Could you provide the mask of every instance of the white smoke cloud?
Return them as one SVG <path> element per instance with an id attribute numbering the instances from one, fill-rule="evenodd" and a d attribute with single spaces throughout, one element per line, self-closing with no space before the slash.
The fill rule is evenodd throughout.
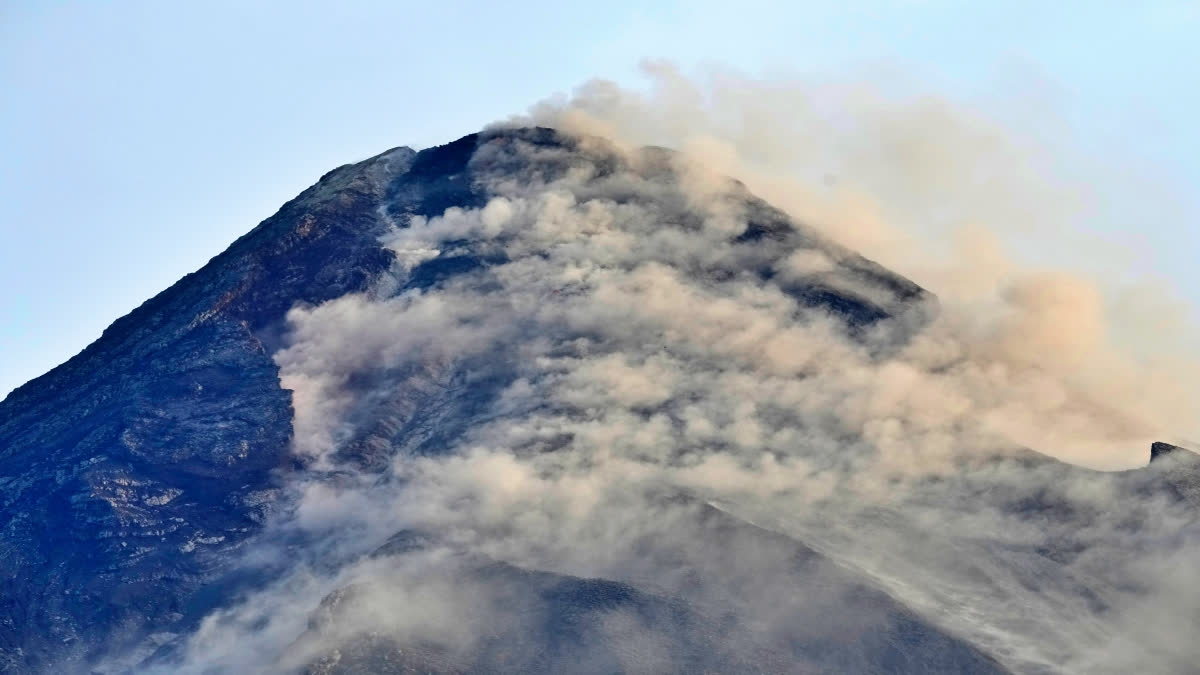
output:
<path id="1" fill-rule="evenodd" d="M 988 352 L 982 356 L 1030 366 L 1093 396 L 1124 420 L 1105 427 L 1114 444 L 1071 446 L 1075 431 L 1029 445 L 1076 463 L 1105 468 L 1129 468 L 1145 462 L 1145 447 L 1152 438 L 1200 439 L 1195 413 L 1200 405 L 1193 383 L 1200 377 L 1200 333 L 1188 309 L 1172 302 L 1170 289 L 1146 281 L 1132 289 L 1112 284 L 1138 261 L 1097 247 L 1090 220 L 1101 220 L 1099 189 L 1127 189 L 1127 183 L 1101 187 L 1084 181 L 1033 139 L 1008 130 L 992 115 L 934 96 L 865 81 L 811 82 L 785 79 L 761 80 L 716 67 L 690 79 L 669 62 L 645 62 L 643 69 L 651 85 L 647 91 L 630 90 L 600 79 L 584 84 L 569 98 L 546 101 L 506 124 L 536 123 L 609 138 L 626 151 L 651 143 L 679 149 L 683 175 L 736 176 L 768 201 L 833 238 L 909 276 L 936 293 L 958 339 Z M 1008 250 L 1029 247 L 1056 251 L 1064 263 L 1052 269 L 1015 260 Z M 1106 260 L 1106 282 L 1080 275 L 1077 269 L 1090 257 Z M 701 182 L 684 180 L 688 194 L 712 194 Z M 1172 217 L 1145 206 L 1146 218 Z M 1041 387 L 1033 395 L 1055 396 Z"/>
<path id="2" fill-rule="evenodd" d="M 1122 468 L 1144 463 L 1148 443 L 1162 436 L 1199 436 L 1196 393 L 1164 376 L 1198 372 L 1186 357 L 1152 364 L 1122 352 L 1108 335 L 1112 321 L 1098 286 L 1068 272 L 1026 269 L 999 251 L 981 213 L 1007 224 L 1027 218 L 1046 188 L 1011 158 L 1022 150 L 1000 132 L 934 100 L 896 105 L 865 90 L 786 91 L 725 74 L 702 86 L 656 64 L 650 95 L 592 82 L 576 98 L 537 106 L 531 117 L 583 135 L 576 155 L 519 141 L 490 142 L 475 157 L 489 199 L 483 207 L 412 218 L 380 243 L 398 254 L 400 280 L 424 260 L 484 253 L 496 262 L 433 285 L 388 296 L 355 294 L 288 313 L 288 345 L 275 355 L 284 387 L 293 390 L 295 452 L 314 461 L 283 530 L 321 536 L 320 559 L 300 562 L 279 582 L 210 618 L 188 645 L 184 670 L 216 666 L 250 672 L 307 663 L 357 635 L 378 632 L 464 650 L 504 613 L 497 586 L 442 574 L 457 550 L 536 569 L 685 588 L 665 559 L 645 552 L 646 542 L 689 559 L 778 619 L 793 607 L 778 595 L 788 561 L 750 552 L 737 566 L 700 547 L 705 535 L 667 495 L 687 494 L 812 545 L 1018 669 L 1116 673 L 1133 659 L 1155 659 L 1166 669 L 1185 662 L 1195 613 L 1172 592 L 1200 581 L 1175 561 L 1196 552 L 1195 515 L 1157 496 L 1143 496 L 1116 476 L 1001 458 L 1026 447 L 1093 467 Z M 949 215 L 960 266 L 920 253 L 942 312 L 907 341 L 903 316 L 854 333 L 827 310 L 804 302 L 789 288 L 817 286 L 882 307 L 897 306 L 896 291 L 852 269 L 864 264 L 829 238 L 892 256 L 921 248 L 905 227 L 929 199 L 951 195 L 947 210 L 973 214 L 970 227 Z M 823 229 L 738 241 L 757 215 L 743 190 L 723 176 L 735 175 Z M 416 556 L 362 557 L 401 529 L 436 534 L 440 544 Z M 352 583 L 371 590 L 350 596 L 329 630 L 309 631 L 307 618 L 325 596 Z M 873 194 L 845 186 L 825 195 L 790 168 L 861 178 Z M 476 394 L 481 403 L 452 424 L 437 412 Z M 366 448 L 389 458 L 380 474 L 354 461 Z M 679 155 L 637 150 L 645 142 L 671 143 Z M 612 629 L 627 635 L 630 618 L 615 616 Z M 697 597 L 719 598 L 716 581 Z"/>

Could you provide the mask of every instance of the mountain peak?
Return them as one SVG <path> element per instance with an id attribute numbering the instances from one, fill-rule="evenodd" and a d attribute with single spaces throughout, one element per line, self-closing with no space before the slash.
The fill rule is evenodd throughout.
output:
<path id="1" fill-rule="evenodd" d="M 1152 469 L 1113 477 L 1030 454 L 924 474 L 911 440 L 961 454 L 958 415 L 927 416 L 954 387 L 929 399 L 942 373 L 918 377 L 907 347 L 930 349 L 951 369 L 955 352 L 919 337 L 937 304 L 921 286 L 843 247 L 750 192 L 665 148 L 631 149 L 542 127 L 495 127 L 418 151 L 402 146 L 335 168 L 204 266 L 117 321 L 84 352 L 0 403 L 0 672 L 398 672 L 972 672 L 1053 672 L 1067 640 L 1024 662 L 1014 656 L 1077 616 L 1094 617 L 1130 583 L 1121 567 L 1097 588 L 1080 585 L 1072 560 L 1122 559 L 1128 540 L 1096 535 L 1093 494 L 1148 496 L 1140 515 L 1167 502 L 1182 513 L 1200 501 L 1194 453 L 1164 442 L 1151 446 Z M 962 589 L 964 622 L 909 589 Z M 884 453 L 897 460 L 874 474 L 889 481 L 860 480 Z M 881 574 L 882 545 L 899 565 Z M 891 474 L 893 465 L 919 472 L 912 481 Z M 984 534 L 1022 532 L 1021 541 Z"/>
<path id="2" fill-rule="evenodd" d="M 1190 455 L 1200 459 L 1200 455 L 1186 448 L 1168 443 L 1159 441 L 1151 444 L 1150 462 L 1158 461 L 1168 457 L 1178 457 Z"/>

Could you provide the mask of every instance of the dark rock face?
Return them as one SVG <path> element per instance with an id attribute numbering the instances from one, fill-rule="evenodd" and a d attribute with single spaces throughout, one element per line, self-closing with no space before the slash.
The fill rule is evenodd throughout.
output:
<path id="1" fill-rule="evenodd" d="M 383 228 L 374 209 L 392 174 L 404 171 L 416 153 L 402 148 L 332 172 L 205 266 L 117 321 L 94 343 L 68 362 L 11 393 L 0 405 L 0 599 L 0 660 L 6 672 L 41 671 L 56 663 L 83 663 L 106 649 L 121 650 L 124 638 L 138 640 L 147 631 L 169 632 L 186 629 L 203 609 L 187 599 L 222 567 L 268 515 L 276 492 L 274 472 L 290 464 L 291 392 L 281 389 L 269 346 L 285 312 L 297 302 L 315 303 L 365 288 L 392 260 L 375 242 Z"/>
<path id="2" fill-rule="evenodd" d="M 1151 447 L 1150 461 L 1153 462 L 1157 460 L 1163 459 L 1169 456 L 1174 457 L 1181 456 L 1174 453 L 1185 452 L 1190 452 L 1179 446 L 1163 442 L 1154 442 Z"/>
<path id="3" fill-rule="evenodd" d="M 1150 474 L 1158 483 L 1158 487 L 1182 502 L 1200 510 L 1200 455 L 1185 448 L 1163 442 L 1154 442 L 1151 447 Z"/>

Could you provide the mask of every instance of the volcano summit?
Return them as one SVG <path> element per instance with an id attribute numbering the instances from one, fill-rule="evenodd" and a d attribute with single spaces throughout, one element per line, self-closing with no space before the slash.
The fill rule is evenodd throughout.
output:
<path id="1" fill-rule="evenodd" d="M 1122 417 L 1054 380 L 1044 358 L 1012 345 L 1039 327 L 1023 317 L 994 336 L 955 332 L 930 292 L 807 227 L 731 180 L 664 148 L 624 149 L 598 138 L 528 127 L 493 129 L 419 152 L 402 147 L 332 171 L 205 265 L 116 322 L 78 356 L 11 393 L 0 405 L 0 671 L 16 673 L 266 673 L 537 672 L 1006 673 L 1194 672 L 1200 586 L 1195 454 L 1162 443 L 1147 468 L 1109 474 L 1067 464 L 1027 447 L 1025 429 L 1059 424 L 1112 438 Z"/>

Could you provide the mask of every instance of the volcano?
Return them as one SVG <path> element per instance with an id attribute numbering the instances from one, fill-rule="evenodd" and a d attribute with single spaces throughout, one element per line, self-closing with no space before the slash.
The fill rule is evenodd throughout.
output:
<path id="1" fill-rule="evenodd" d="M 1200 596 L 1193 568 L 1200 551 L 1196 454 L 1159 443 L 1147 468 L 1110 474 L 1077 467 L 980 432 L 968 421 L 926 422 L 922 403 L 879 415 L 878 381 L 908 376 L 908 355 L 939 315 L 935 295 L 759 199 L 742 185 L 661 148 L 631 149 L 546 128 L 495 128 L 418 152 L 404 146 L 331 171 L 204 266 L 118 320 L 76 357 L 11 393 L 0 405 L 0 671 L 14 673 L 280 673 L 537 672 L 1002 673 L 1193 672 Z M 895 448 L 915 438 L 939 460 Z"/>

